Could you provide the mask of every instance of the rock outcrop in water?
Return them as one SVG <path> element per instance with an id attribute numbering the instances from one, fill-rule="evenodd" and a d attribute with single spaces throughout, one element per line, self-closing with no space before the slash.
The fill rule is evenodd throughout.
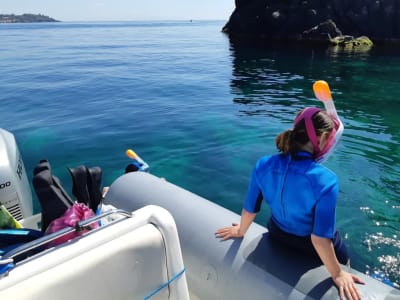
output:
<path id="1" fill-rule="evenodd" d="M 285 41 L 296 41 L 320 43 L 342 43 L 348 46 L 361 44 L 376 43 L 395 43 L 400 44 L 400 0 L 235 0 L 236 7 L 229 20 L 222 30 L 234 38 L 246 38 Z"/>

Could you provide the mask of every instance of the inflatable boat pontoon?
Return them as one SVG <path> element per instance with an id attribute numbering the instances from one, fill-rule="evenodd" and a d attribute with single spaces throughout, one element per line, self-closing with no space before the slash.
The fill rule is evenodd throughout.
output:
<path id="1" fill-rule="evenodd" d="M 324 266 L 303 255 L 289 250 L 270 241 L 266 228 L 257 224 L 252 224 L 245 237 L 241 239 L 222 241 L 215 238 L 215 231 L 219 228 L 240 220 L 240 216 L 199 196 L 155 176 L 143 172 L 127 173 L 117 179 L 111 186 L 105 200 L 105 202 L 126 210 L 135 210 L 147 205 L 152 204 L 163 207 L 171 213 L 176 222 L 181 242 L 183 256 L 190 293 L 194 299 L 303 299 L 339 299 L 338 292 Z M 400 291 L 353 269 L 349 271 L 361 277 L 367 283 L 359 286 L 363 299 L 374 299 L 391 300 L 400 299 Z"/>

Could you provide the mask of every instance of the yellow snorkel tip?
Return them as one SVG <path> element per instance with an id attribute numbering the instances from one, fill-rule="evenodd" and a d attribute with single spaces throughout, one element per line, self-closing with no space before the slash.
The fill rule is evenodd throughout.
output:
<path id="1" fill-rule="evenodd" d="M 332 101 L 331 91 L 327 82 L 322 80 L 317 80 L 313 85 L 313 90 L 316 97 L 318 99 L 325 102 L 328 101 Z"/>
<path id="2" fill-rule="evenodd" d="M 127 149 L 126 152 L 125 152 L 128 157 L 132 159 L 136 159 L 136 160 L 138 159 L 138 155 L 131 149 Z"/>

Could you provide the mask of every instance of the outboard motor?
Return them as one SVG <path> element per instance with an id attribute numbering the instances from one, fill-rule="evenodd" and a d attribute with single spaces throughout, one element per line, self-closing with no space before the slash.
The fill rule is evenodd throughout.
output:
<path id="1" fill-rule="evenodd" d="M 5 130 L 0 128 L 0 204 L 5 206 L 15 219 L 20 220 L 33 215 L 32 195 L 24 164 L 13 134 Z"/>

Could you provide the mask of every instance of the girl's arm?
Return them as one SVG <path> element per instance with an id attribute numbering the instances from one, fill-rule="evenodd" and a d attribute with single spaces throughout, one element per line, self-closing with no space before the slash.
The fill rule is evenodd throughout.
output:
<path id="1" fill-rule="evenodd" d="M 233 223 L 232 226 L 219 229 L 215 232 L 216 236 L 222 240 L 226 240 L 230 238 L 239 238 L 243 237 L 254 220 L 256 213 L 252 213 L 248 212 L 244 209 L 242 211 L 240 223 L 241 224 L 237 224 Z"/>
<path id="2" fill-rule="evenodd" d="M 312 234 L 311 239 L 312 243 L 320 258 L 326 267 L 330 274 L 333 280 L 339 289 L 340 299 L 346 299 L 345 296 L 350 300 L 357 299 L 355 300 L 361 299 L 361 296 L 356 286 L 355 287 L 355 282 L 363 284 L 365 283 L 358 277 L 342 270 L 336 256 L 331 239 L 316 236 Z"/>

